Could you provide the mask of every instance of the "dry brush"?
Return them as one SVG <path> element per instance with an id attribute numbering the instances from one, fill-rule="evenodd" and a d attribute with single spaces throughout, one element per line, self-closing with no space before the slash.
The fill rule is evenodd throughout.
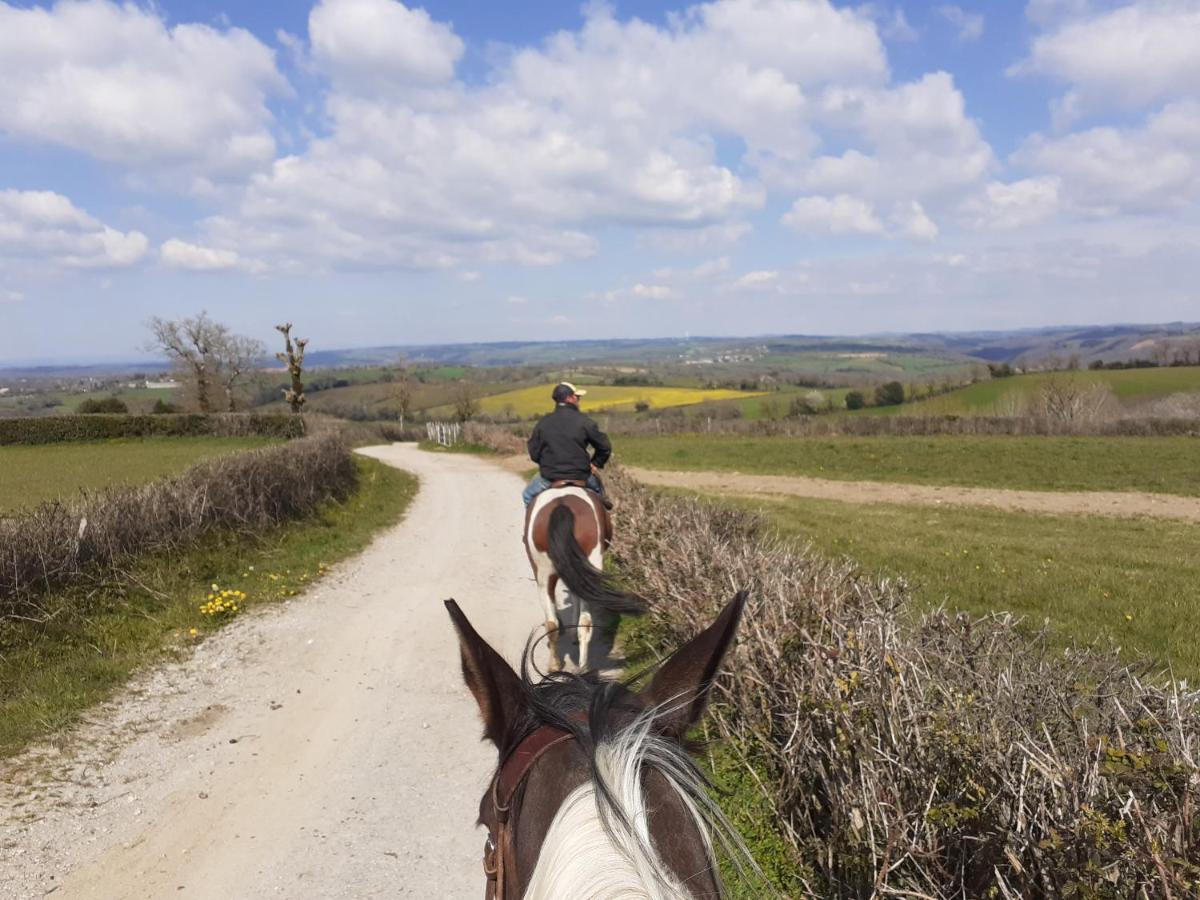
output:
<path id="1" fill-rule="evenodd" d="M 769 535 L 760 517 L 738 509 L 656 494 L 620 476 L 609 481 L 621 504 L 616 550 L 624 571 L 654 603 L 650 614 L 666 648 L 700 628 L 735 588 L 750 588 L 753 600 L 714 717 L 726 742 L 753 773 L 795 855 L 799 883 L 810 898 L 1127 898 L 1200 897 L 1200 694 L 1123 664 L 1115 654 L 1095 647 L 1059 651 L 1006 615 L 975 619 L 939 612 L 917 615 L 902 582 L 865 579 L 850 562 L 821 559 Z"/>
<path id="2" fill-rule="evenodd" d="M 323 501 L 347 499 L 357 485 L 357 467 L 345 444 L 335 435 L 299 439 L 280 446 L 240 452 L 196 465 L 179 476 L 136 487 L 115 488 L 81 495 L 76 500 L 48 502 L 0 522 L 0 626 L 7 620 L 40 620 L 51 613 L 41 600 L 56 588 L 93 581 L 101 585 L 114 569 L 138 554 L 166 551 L 188 544 L 214 529 L 230 529 L 249 534 L 310 513 Z"/>

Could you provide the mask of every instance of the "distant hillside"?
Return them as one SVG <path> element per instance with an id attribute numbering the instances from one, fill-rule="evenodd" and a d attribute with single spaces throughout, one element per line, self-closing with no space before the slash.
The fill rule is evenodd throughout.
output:
<path id="1" fill-rule="evenodd" d="M 523 365 L 638 364 L 673 363 L 692 366 L 739 364 L 795 364 L 798 357 L 807 355 L 860 362 L 827 366 L 832 371 L 853 371 L 886 375 L 890 369 L 927 371 L 980 362 L 1026 362 L 1033 366 L 1077 356 L 1082 366 L 1097 359 L 1112 362 L 1187 351 L 1200 361 L 1200 324 L 1171 323 L 1158 325 L 1121 325 L 1060 327 L 1006 331 L 835 336 L 781 335 L 737 337 L 708 336 L 643 339 L 476 343 L 380 346 L 346 349 L 312 349 L 306 357 L 311 369 L 410 364 L 486 367 Z M 166 364 L 143 361 L 89 365 L 0 366 L 3 378 L 96 377 L 121 373 L 162 371 Z M 872 365 L 869 360 L 878 354 L 892 357 L 891 364 Z M 273 359 L 264 361 L 264 367 L 274 366 Z"/>

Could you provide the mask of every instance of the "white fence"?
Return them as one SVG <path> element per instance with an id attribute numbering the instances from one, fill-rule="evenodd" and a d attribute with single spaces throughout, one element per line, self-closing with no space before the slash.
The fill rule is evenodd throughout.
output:
<path id="1" fill-rule="evenodd" d="M 428 422 L 426 424 L 428 439 L 445 447 L 451 447 L 460 442 L 462 435 L 462 427 L 460 423 Z"/>

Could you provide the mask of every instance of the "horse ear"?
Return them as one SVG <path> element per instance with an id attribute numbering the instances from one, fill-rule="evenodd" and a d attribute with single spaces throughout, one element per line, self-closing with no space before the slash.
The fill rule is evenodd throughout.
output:
<path id="1" fill-rule="evenodd" d="M 474 629 L 453 598 L 444 602 L 458 634 L 463 677 L 466 684 L 478 703 L 485 727 L 484 735 L 500 749 L 504 748 L 522 705 L 523 689 L 520 679 L 509 665 Z"/>
<path id="2" fill-rule="evenodd" d="M 662 711 L 656 723 L 663 733 L 682 739 L 690 727 L 698 722 L 704 710 L 710 688 L 723 658 L 736 632 L 748 594 L 743 591 L 736 594 L 710 626 L 674 653 L 662 666 L 641 694 L 648 707 L 661 707 Z"/>

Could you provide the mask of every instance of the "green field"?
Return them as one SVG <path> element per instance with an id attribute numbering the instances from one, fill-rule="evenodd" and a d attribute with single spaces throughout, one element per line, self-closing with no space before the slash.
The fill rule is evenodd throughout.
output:
<path id="1" fill-rule="evenodd" d="M 738 501 L 766 512 L 771 523 L 783 533 L 811 543 L 823 555 L 850 556 L 870 572 L 908 579 L 921 607 L 942 605 L 976 614 L 1009 610 L 1038 628 L 1046 617 L 1058 640 L 1111 639 L 1132 653 L 1146 653 L 1161 663 L 1171 662 L 1179 676 L 1200 677 L 1200 566 L 1195 525 L 1154 520 L 1126 520 L 897 505 L 858 506 L 834 501 L 791 499 Z"/>
<path id="2" fill-rule="evenodd" d="M 833 479 L 1058 491 L 1139 491 L 1200 496 L 1200 440 L 1184 437 L 1157 438 L 1041 437 L 982 436 L 798 438 L 775 436 L 703 435 L 685 434 L 668 437 L 622 436 L 615 441 L 616 457 L 622 463 L 663 470 L 734 471 L 745 473 L 809 476 Z"/>
<path id="3" fill-rule="evenodd" d="M 0 446 L 0 470 L 6 474 L 0 481 L 0 511 L 31 505 L 46 500 L 70 497 L 82 489 L 94 490 L 114 485 L 145 482 L 166 475 L 176 474 L 198 461 L 241 449 L 265 446 L 276 442 L 268 438 L 155 437 L 149 438 L 27 446 Z"/>
<path id="4" fill-rule="evenodd" d="M 979 382 L 936 397 L 898 406 L 869 408 L 854 414 L 925 416 L 956 415 L 1011 415 L 1020 413 L 1024 405 L 1052 378 L 1066 379 L 1087 385 L 1099 384 L 1108 386 L 1124 405 L 1173 394 L 1200 392 L 1200 366 L 1118 370 L 1081 370 L 1069 372 L 1028 374 Z"/>
<path id="5" fill-rule="evenodd" d="M 672 387 L 621 386 L 579 385 L 588 392 L 581 405 L 585 412 L 597 412 L 603 410 L 633 410 L 637 402 L 647 402 L 652 409 L 687 406 L 712 401 L 720 401 L 744 398 L 755 395 L 733 390 Z M 507 415 L 524 418 L 551 411 L 554 405 L 550 397 L 554 384 L 545 384 L 507 391 L 485 397 L 480 400 L 480 409 L 483 414 L 492 416 Z M 452 410 L 448 408 L 430 410 L 430 415 L 435 416 L 440 412 L 448 415 Z"/>
<path id="6" fill-rule="evenodd" d="M 47 392 L 34 395 L 7 395 L 0 398 L 0 415 L 47 414 L 59 415 L 74 412 L 79 404 L 87 399 L 100 400 L 114 397 L 125 403 L 131 413 L 149 413 L 159 399 L 165 402 L 181 402 L 179 389 L 159 388 L 123 388 L 115 391 L 69 392 Z"/>

